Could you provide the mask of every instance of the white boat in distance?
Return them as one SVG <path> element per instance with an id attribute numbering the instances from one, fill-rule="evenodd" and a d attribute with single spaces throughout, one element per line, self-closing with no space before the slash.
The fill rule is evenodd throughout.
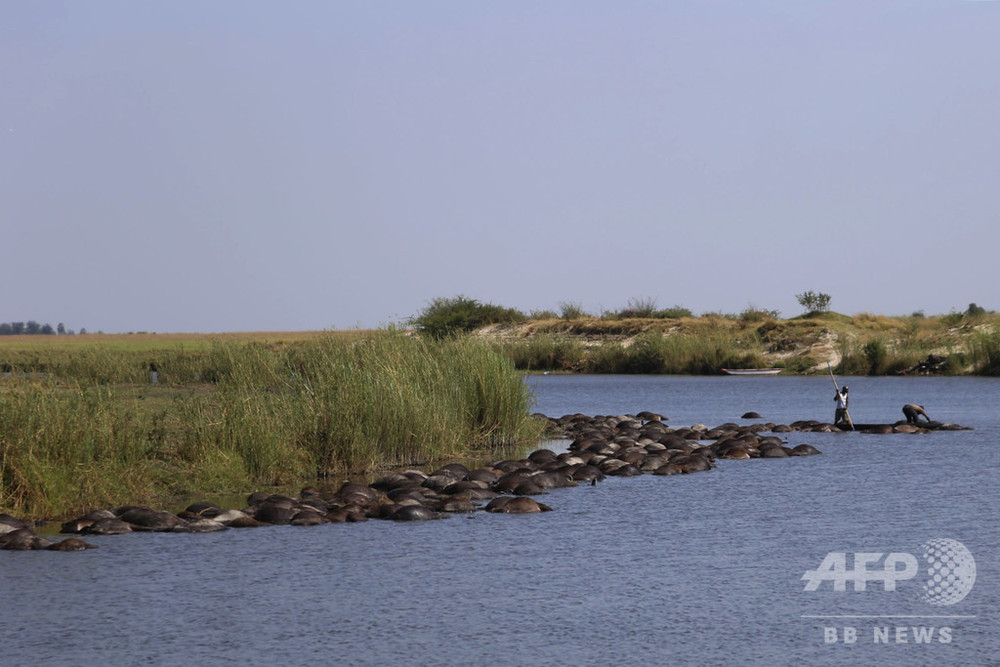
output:
<path id="1" fill-rule="evenodd" d="M 766 368 L 744 369 L 729 369 L 723 368 L 722 371 L 727 374 L 734 375 L 775 375 L 779 373 L 784 369 L 780 368 Z"/>

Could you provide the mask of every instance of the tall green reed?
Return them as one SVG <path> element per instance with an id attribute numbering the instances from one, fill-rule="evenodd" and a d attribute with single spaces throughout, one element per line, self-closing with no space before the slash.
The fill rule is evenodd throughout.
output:
<path id="1" fill-rule="evenodd" d="M 603 346 L 590 351 L 589 364 L 592 372 L 609 373 L 697 374 L 719 373 L 724 368 L 756 367 L 764 364 L 763 346 L 750 332 L 740 335 L 718 334 L 703 335 L 685 334 L 664 335 L 658 332 L 647 332 L 637 337 L 630 346 L 614 345 Z"/>
<path id="2" fill-rule="evenodd" d="M 842 359 L 836 369 L 839 374 L 852 375 L 894 375 L 912 368 L 936 351 L 940 354 L 941 342 L 930 339 L 916 338 L 890 339 L 885 336 L 875 336 L 862 341 L 854 338 L 842 338 L 838 347 Z M 949 345 L 949 363 L 945 365 L 944 372 L 954 374 L 961 373 L 961 354 L 951 353 Z"/>
<path id="3" fill-rule="evenodd" d="M 494 344 L 495 349 L 501 351 L 512 360 L 516 368 L 529 371 L 548 370 L 563 371 L 578 368 L 587 356 L 586 349 L 582 343 L 576 340 L 559 338 L 548 334 L 541 334 L 525 340 L 509 341 Z"/>
<path id="4" fill-rule="evenodd" d="M 118 400 L 106 386 L 56 385 L 51 382 L 17 380 L 7 383 L 0 392 L 0 507 L 43 515 L 78 509 L 93 503 L 111 503 L 117 498 L 144 498 L 151 478 L 150 454 L 155 442 L 155 433 L 128 401 Z"/>
<path id="5" fill-rule="evenodd" d="M 1000 328 L 992 327 L 977 332 L 970 337 L 968 344 L 967 360 L 971 365 L 975 374 L 987 376 L 1000 376 Z"/>
<path id="6" fill-rule="evenodd" d="M 0 508 L 42 516 L 100 504 L 136 502 L 168 493 L 238 491 L 253 486 L 291 483 L 333 473 L 361 471 L 395 465 L 425 463 L 485 448 L 537 441 L 543 425 L 529 417 L 530 395 L 510 360 L 482 342 L 470 339 L 427 340 L 388 330 L 353 342 L 331 336 L 313 339 L 296 346 L 276 348 L 256 343 L 219 342 L 186 365 L 194 382 L 189 386 L 110 385 L 90 370 L 101 355 L 92 356 L 78 367 L 82 382 L 59 374 L 39 380 L 7 378 L 0 390 Z M 134 367 L 134 359 L 110 359 L 110 369 Z M 119 369 L 118 377 L 133 377 Z"/>
<path id="7" fill-rule="evenodd" d="M 294 367 L 298 372 L 288 385 L 297 395 L 299 439 L 310 452 L 316 464 L 323 468 L 370 467 L 380 458 L 402 464 L 424 461 L 467 451 L 470 446 L 485 446 L 538 437 L 528 416 L 529 403 L 526 388 L 510 362 L 485 344 L 467 337 L 437 341 L 406 336 L 397 332 L 386 332 L 347 345 L 331 339 L 297 351 Z"/>

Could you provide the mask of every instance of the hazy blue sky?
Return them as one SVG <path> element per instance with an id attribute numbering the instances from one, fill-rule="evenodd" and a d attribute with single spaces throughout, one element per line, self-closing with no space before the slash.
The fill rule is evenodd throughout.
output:
<path id="1" fill-rule="evenodd" d="M 466 296 L 531 312 L 574 301 L 594 313 L 623 307 L 633 297 L 705 311 L 739 312 L 749 305 L 798 315 L 795 293 L 825 291 L 838 313 L 943 314 L 971 303 L 999 310 L 1000 3 L 955 0 L 845 1 L 468 2 L 135 2 L 4 2 L 0 8 L 0 243 L 3 259 L 0 322 L 33 320 L 93 331 L 207 332 L 371 327 L 413 316 L 434 297 Z"/>

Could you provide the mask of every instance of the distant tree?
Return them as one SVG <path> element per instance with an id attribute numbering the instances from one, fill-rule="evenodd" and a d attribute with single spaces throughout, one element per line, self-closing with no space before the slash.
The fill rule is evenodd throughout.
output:
<path id="1" fill-rule="evenodd" d="M 50 324 L 41 324 L 33 320 L 26 322 L 20 322 L 0 323 L 0 335 L 51 335 L 57 333 Z"/>
<path id="2" fill-rule="evenodd" d="M 823 293 L 816 293 L 810 290 L 796 295 L 796 299 L 801 306 L 805 308 L 808 313 L 824 312 L 828 310 L 831 298 L 830 295 Z"/>
<path id="3" fill-rule="evenodd" d="M 88 332 L 87 331 L 86 329 L 81 327 L 80 331 L 78 332 L 82 335 L 84 335 Z"/>
<path id="4" fill-rule="evenodd" d="M 60 322 L 57 326 L 57 334 L 60 335 L 64 335 L 66 334 L 66 330 L 64 324 Z"/>

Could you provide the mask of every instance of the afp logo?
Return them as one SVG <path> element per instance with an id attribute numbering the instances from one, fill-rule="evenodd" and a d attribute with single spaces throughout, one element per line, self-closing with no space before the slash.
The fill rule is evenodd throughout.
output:
<path id="1" fill-rule="evenodd" d="M 853 567 L 848 570 L 848 552 L 829 552 L 816 570 L 807 570 L 801 578 L 807 582 L 804 591 L 817 591 L 824 582 L 831 582 L 833 591 L 846 591 L 849 581 L 855 591 L 866 591 L 870 583 L 886 591 L 896 591 L 896 583 L 917 578 L 924 583 L 919 600 L 933 605 L 946 606 L 956 604 L 966 597 L 973 587 L 976 576 L 976 564 L 971 552 L 959 541 L 941 537 L 920 544 L 922 562 L 913 554 L 905 552 L 854 552 L 850 560 Z"/>

